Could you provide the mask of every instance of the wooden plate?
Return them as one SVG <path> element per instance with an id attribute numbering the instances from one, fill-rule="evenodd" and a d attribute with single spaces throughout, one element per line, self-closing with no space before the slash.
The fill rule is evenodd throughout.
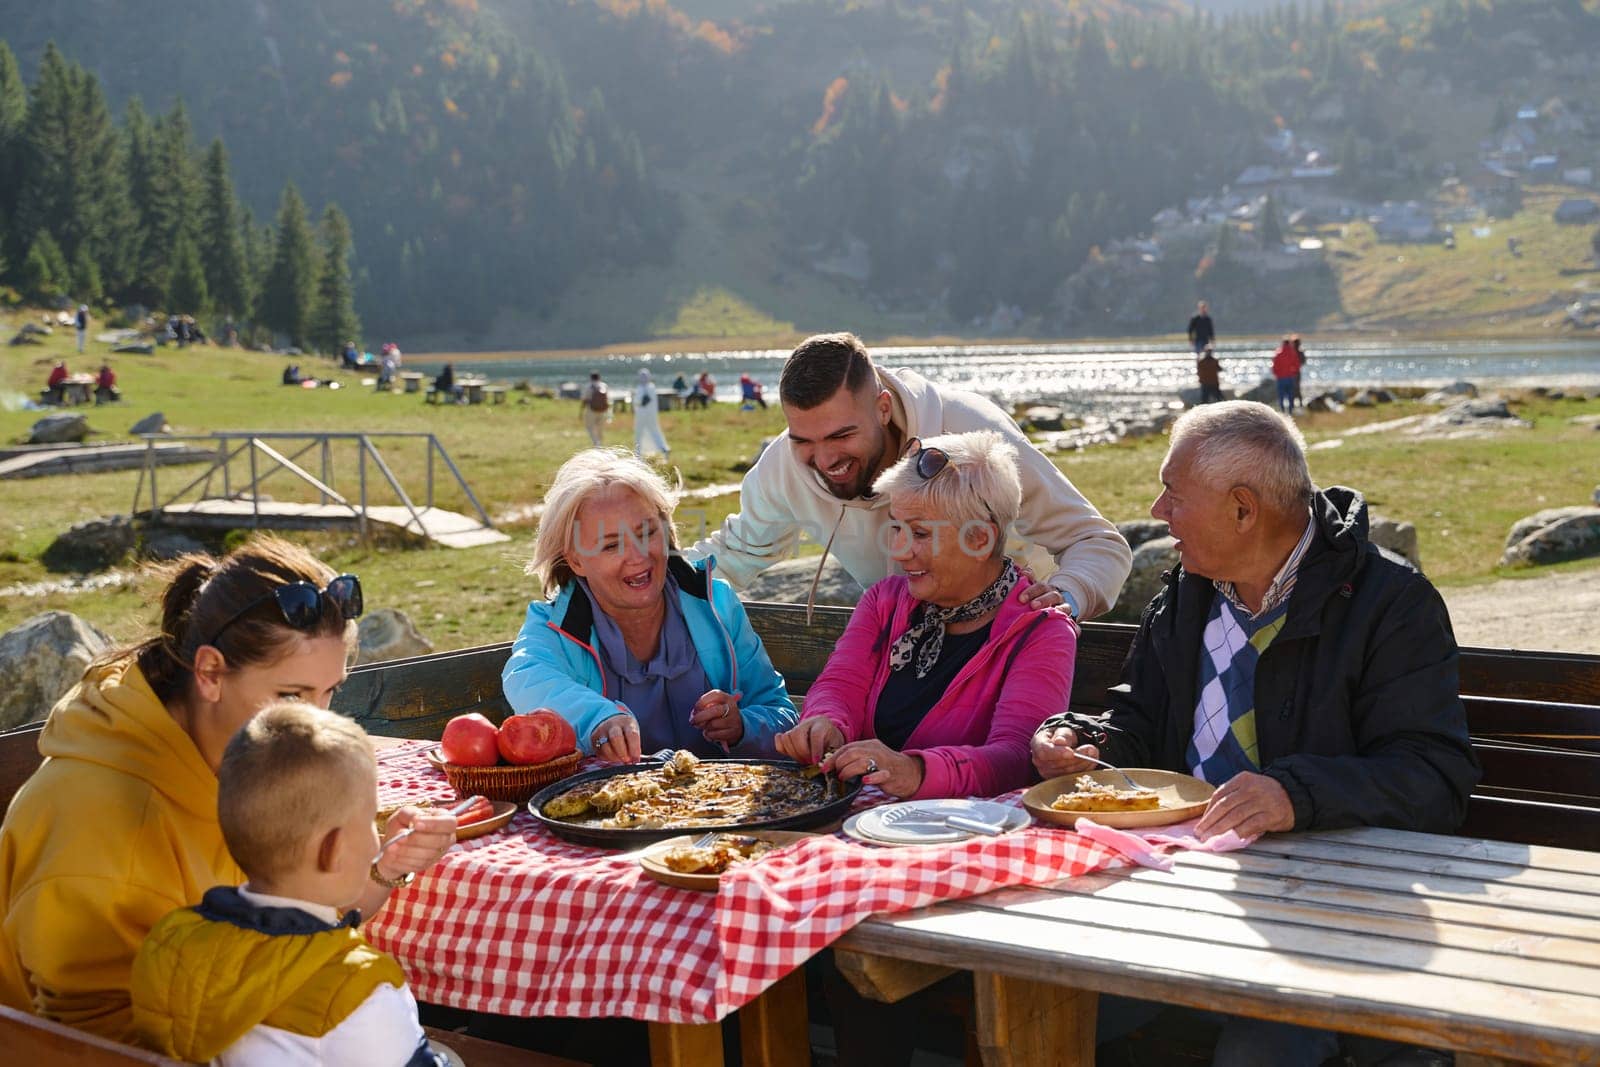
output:
<path id="1" fill-rule="evenodd" d="M 658 842 L 639 855 L 640 865 L 647 876 L 666 885 L 693 890 L 713 892 L 717 890 L 721 874 L 692 874 L 675 871 L 661 862 L 658 857 L 670 848 L 691 844 L 705 834 L 703 832 L 683 835 Z M 744 833 L 737 831 L 718 831 L 756 838 L 783 846 L 815 835 L 806 832 L 773 830 Z"/>
<path id="2" fill-rule="evenodd" d="M 456 841 L 463 841 L 489 834 L 507 825 L 521 806 L 508 801 L 492 801 L 493 814 L 487 818 L 456 827 Z M 426 810 L 447 811 L 454 801 L 424 801 L 414 805 Z M 379 810 L 376 820 L 381 834 L 385 828 L 388 820 L 398 808 L 406 804 Z"/>
<path id="3" fill-rule="evenodd" d="M 1152 810 L 1109 812 L 1060 811 L 1051 807 L 1051 802 L 1059 796 L 1074 791 L 1077 779 L 1085 774 L 1096 782 L 1126 789 L 1126 783 L 1118 772 L 1104 769 L 1053 778 L 1031 788 L 1021 798 L 1024 807 L 1040 821 L 1071 828 L 1081 816 L 1106 826 L 1127 829 L 1169 825 L 1193 818 L 1202 813 L 1215 790 L 1214 786 L 1192 776 L 1164 770 L 1128 768 L 1127 776 L 1143 787 L 1155 790 L 1160 797 L 1160 807 Z"/>

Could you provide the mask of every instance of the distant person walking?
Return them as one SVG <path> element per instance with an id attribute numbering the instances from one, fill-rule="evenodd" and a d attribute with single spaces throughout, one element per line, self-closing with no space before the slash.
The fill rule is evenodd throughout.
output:
<path id="1" fill-rule="evenodd" d="M 603 429 L 610 407 L 607 387 L 599 372 L 591 372 L 590 379 L 581 396 L 580 401 L 583 424 L 589 435 L 593 444 L 598 447 L 603 445 Z"/>
<path id="2" fill-rule="evenodd" d="M 1197 303 L 1197 313 L 1189 320 L 1187 331 L 1192 348 L 1197 357 L 1209 346 L 1213 346 L 1216 336 L 1214 324 L 1210 315 L 1207 301 L 1202 300 Z"/>
<path id="3" fill-rule="evenodd" d="M 633 400 L 635 439 L 635 452 L 640 458 L 644 457 L 646 447 L 651 447 L 659 451 L 665 458 L 670 459 L 670 451 L 659 422 L 659 403 L 657 391 L 651 373 L 648 369 L 641 369 L 638 373 L 638 383 L 635 388 Z"/>
<path id="4" fill-rule="evenodd" d="M 1272 359 L 1272 373 L 1276 383 L 1277 407 L 1285 414 L 1292 414 L 1297 380 L 1300 371 L 1301 359 L 1294 346 L 1291 336 L 1286 334 Z"/>
<path id="5" fill-rule="evenodd" d="M 86 304 L 80 304 L 77 310 L 75 318 L 77 351 L 80 355 L 85 352 L 86 336 L 90 315 Z"/>
<path id="6" fill-rule="evenodd" d="M 1295 404 L 1304 410 L 1305 406 L 1302 390 L 1303 369 L 1307 360 L 1300 335 L 1291 335 L 1291 341 L 1295 350 L 1298 361 L 1298 368 L 1295 375 L 1294 400 Z"/>
<path id="7" fill-rule="evenodd" d="M 1214 347 L 1207 344 L 1197 360 L 1197 375 L 1200 388 L 1200 404 L 1220 402 L 1224 399 L 1220 387 L 1220 363 L 1216 357 Z"/>

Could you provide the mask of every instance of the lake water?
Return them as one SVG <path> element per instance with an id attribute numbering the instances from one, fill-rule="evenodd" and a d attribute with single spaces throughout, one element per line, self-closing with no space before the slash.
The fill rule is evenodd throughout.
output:
<path id="1" fill-rule="evenodd" d="M 943 384 L 971 389 L 1006 405 L 1037 398 L 1079 409 L 1172 399 L 1178 389 L 1194 385 L 1194 357 L 1170 343 L 1133 342 L 1122 344 L 1054 343 L 1050 344 L 874 347 L 874 358 L 885 367 L 909 367 Z M 1440 385 L 1464 378 L 1480 385 L 1523 381 L 1559 385 L 1600 385 L 1600 341 L 1340 341 L 1319 341 L 1307 346 L 1305 390 L 1334 385 Z M 532 360 L 509 353 L 491 360 L 473 360 L 469 370 L 499 379 L 524 380 L 551 387 L 585 380 L 589 372 L 598 369 L 614 390 L 634 385 L 638 368 L 650 368 L 659 386 L 668 386 L 680 372 L 688 379 L 707 369 L 718 382 L 718 400 L 737 401 L 739 373 L 747 372 L 766 385 L 769 402 L 775 399 L 776 383 L 788 350 L 590 357 L 576 360 Z M 1221 344 L 1219 351 L 1224 387 L 1249 388 L 1270 373 L 1271 349 L 1260 343 Z M 436 370 L 440 364 L 422 355 L 407 358 L 406 369 Z"/>

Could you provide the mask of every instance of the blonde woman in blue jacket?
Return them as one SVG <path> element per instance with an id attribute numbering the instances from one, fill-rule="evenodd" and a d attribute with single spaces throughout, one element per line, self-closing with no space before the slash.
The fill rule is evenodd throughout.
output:
<path id="1" fill-rule="evenodd" d="M 630 763 L 659 748 L 685 749 L 702 756 L 775 755 L 774 738 L 797 724 L 797 712 L 732 587 L 714 575 L 714 558 L 690 564 L 679 556 L 673 517 L 678 495 L 649 465 L 621 449 L 588 449 L 563 463 L 548 493 L 528 573 L 539 578 L 550 599 L 532 602 L 503 674 L 504 694 L 515 713 L 548 707 L 571 721 L 583 751 L 611 762 Z"/>

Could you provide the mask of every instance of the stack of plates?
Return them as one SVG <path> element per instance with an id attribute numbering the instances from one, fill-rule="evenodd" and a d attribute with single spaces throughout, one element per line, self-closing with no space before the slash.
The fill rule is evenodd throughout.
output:
<path id="1" fill-rule="evenodd" d="M 980 835 L 976 832 L 947 825 L 945 819 L 951 815 L 1003 827 L 1007 833 L 1029 825 L 1030 817 L 1025 810 L 996 802 L 959 799 L 939 799 L 902 802 L 875 807 L 858 813 L 845 820 L 842 830 L 849 836 L 868 843 L 891 845 L 915 845 L 958 842 Z"/>

